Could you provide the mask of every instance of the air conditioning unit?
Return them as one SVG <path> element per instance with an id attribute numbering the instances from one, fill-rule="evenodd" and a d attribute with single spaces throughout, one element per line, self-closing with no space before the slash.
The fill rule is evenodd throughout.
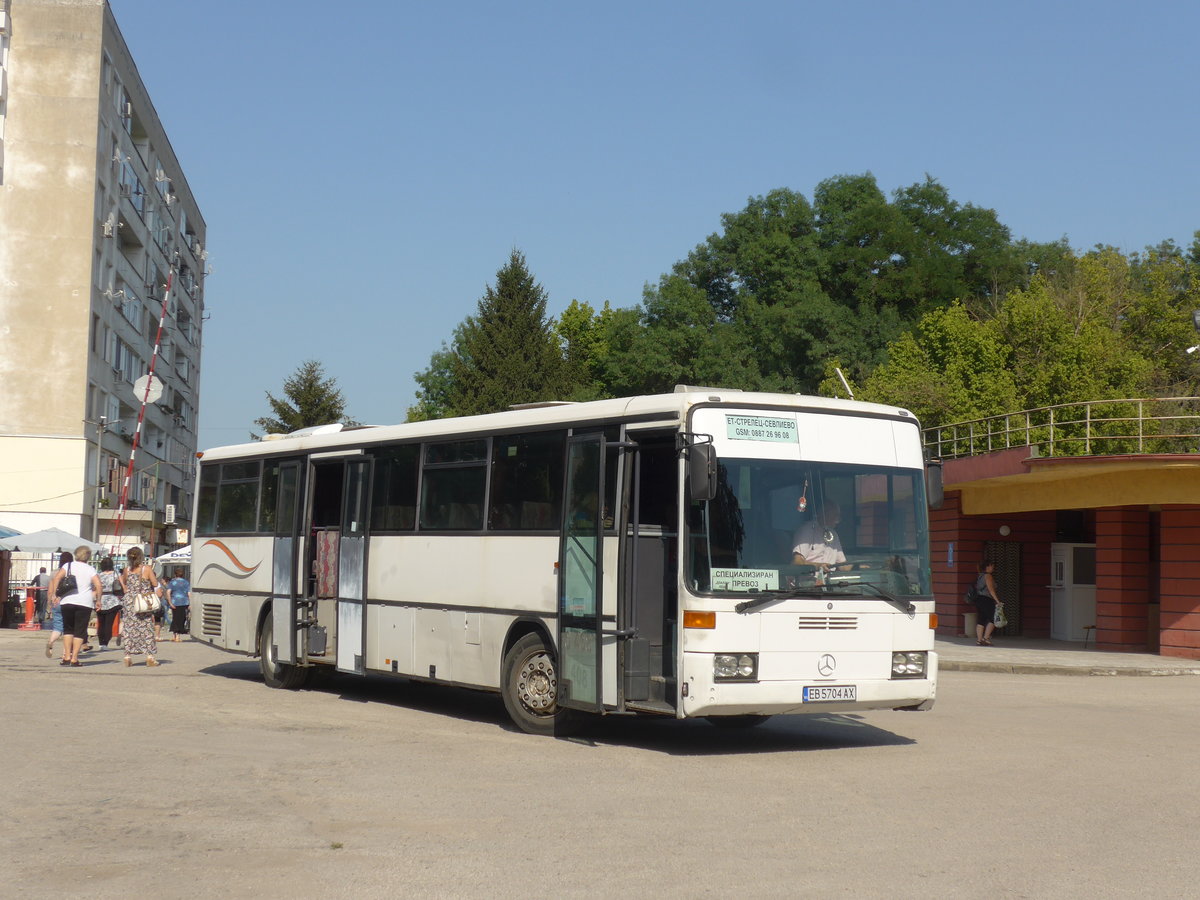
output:
<path id="1" fill-rule="evenodd" d="M 0 8 L 0 35 L 7 35 L 9 26 L 8 23 L 8 12 L 4 9 Z"/>
<path id="2" fill-rule="evenodd" d="M 103 226 L 103 235 L 108 238 L 110 238 L 114 236 L 116 229 L 112 219 L 104 221 Z"/>

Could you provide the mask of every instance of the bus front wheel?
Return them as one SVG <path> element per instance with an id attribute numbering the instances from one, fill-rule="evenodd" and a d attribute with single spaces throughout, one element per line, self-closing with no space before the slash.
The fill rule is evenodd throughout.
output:
<path id="1" fill-rule="evenodd" d="M 259 639 L 259 653 L 260 669 L 265 683 L 268 687 L 295 690 L 303 686 L 307 680 L 308 670 L 302 667 L 280 663 L 276 656 L 273 640 L 273 627 L 272 616 L 268 614 L 263 624 Z"/>
<path id="2" fill-rule="evenodd" d="M 502 696 L 506 709 L 514 723 L 526 733 L 541 735 L 565 734 L 574 718 L 573 711 L 557 706 L 558 678 L 555 657 L 538 633 L 530 633 L 518 640 L 505 656 L 503 666 Z"/>

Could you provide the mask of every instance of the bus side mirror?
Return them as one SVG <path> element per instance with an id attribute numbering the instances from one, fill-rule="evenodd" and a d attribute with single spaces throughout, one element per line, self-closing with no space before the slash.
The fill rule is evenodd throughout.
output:
<path id="1" fill-rule="evenodd" d="M 710 443 L 693 443 L 688 448 L 688 474 L 690 497 L 693 502 L 710 501 L 716 497 L 717 473 L 715 447 Z"/>
<path id="2" fill-rule="evenodd" d="M 926 479 L 928 504 L 931 509 L 940 509 L 944 502 L 944 490 L 942 460 L 928 460 L 926 471 Z"/>

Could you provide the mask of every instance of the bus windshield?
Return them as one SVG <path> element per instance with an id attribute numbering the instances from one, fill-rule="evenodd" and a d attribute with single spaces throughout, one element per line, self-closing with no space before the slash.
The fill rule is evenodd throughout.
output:
<path id="1" fill-rule="evenodd" d="M 687 578 L 692 591 L 717 594 L 797 590 L 816 585 L 843 587 L 835 595 L 878 593 L 871 588 L 902 596 L 931 594 L 924 473 L 920 470 L 860 465 L 726 457 L 719 461 L 717 490 L 714 500 L 694 503 L 688 508 Z"/>

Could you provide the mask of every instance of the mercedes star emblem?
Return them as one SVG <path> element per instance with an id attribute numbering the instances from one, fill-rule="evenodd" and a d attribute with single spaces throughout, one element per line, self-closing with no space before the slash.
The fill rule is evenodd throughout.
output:
<path id="1" fill-rule="evenodd" d="M 828 677 L 833 673 L 836 667 L 836 660 L 834 656 L 830 654 L 824 654 L 819 660 L 817 665 L 818 671 L 822 676 Z"/>

